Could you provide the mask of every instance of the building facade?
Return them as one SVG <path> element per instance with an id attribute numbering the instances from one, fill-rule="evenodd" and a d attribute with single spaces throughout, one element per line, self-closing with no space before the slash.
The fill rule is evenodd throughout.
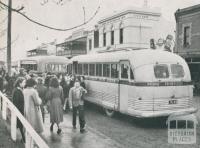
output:
<path id="1" fill-rule="evenodd" d="M 160 21 L 161 15 L 160 10 L 158 9 L 151 9 L 147 7 L 142 7 L 144 8 L 129 8 L 120 12 L 113 14 L 110 16 L 105 17 L 98 21 L 97 25 L 95 25 L 94 30 L 93 30 L 88 33 L 87 42 L 87 52 L 96 51 L 106 50 L 110 48 L 133 48 L 131 49 L 149 48 L 150 46 L 150 40 L 151 38 L 155 38 L 154 34 L 154 30 L 156 25 Z"/>
<path id="2" fill-rule="evenodd" d="M 146 49 L 151 47 L 152 40 L 156 44 L 159 42 L 159 45 L 163 46 L 164 45 L 158 41 L 162 39 L 164 42 L 166 36 L 172 32 L 168 31 L 171 29 L 173 33 L 173 29 L 168 26 L 172 26 L 161 16 L 160 8 L 150 8 L 146 6 L 139 8 L 133 7 L 114 13 L 99 20 L 92 30 L 88 31 L 81 29 L 74 32 L 63 42 L 56 45 L 56 56 L 64 56 L 68 58 L 78 55 L 91 53 L 96 52 L 102 52 L 113 49 L 119 48 L 124 49 L 122 48 L 139 49 Z"/>
<path id="3" fill-rule="evenodd" d="M 64 56 L 68 58 L 70 58 L 77 55 L 86 54 L 87 52 L 87 37 L 88 31 L 86 31 L 82 29 L 81 29 L 79 30 L 78 30 L 72 33 L 73 34 L 69 37 L 63 42 L 56 45 L 56 55 L 59 56 Z"/>
<path id="4" fill-rule="evenodd" d="M 41 45 L 34 49 L 28 50 L 27 53 L 27 57 L 38 56 L 54 55 L 57 53 L 55 53 L 56 49 L 56 40 L 55 40 L 52 42 L 46 43 L 42 43 Z"/>
<path id="5" fill-rule="evenodd" d="M 45 49 L 34 49 L 27 51 L 27 57 L 37 56 L 46 55 L 47 55 L 47 50 Z"/>
<path id="6" fill-rule="evenodd" d="M 184 58 L 187 62 L 190 68 L 192 78 L 196 83 L 196 81 L 200 81 L 199 79 L 200 71 L 200 5 L 196 5 L 194 6 L 182 9 L 178 9 L 175 13 L 176 23 L 176 45 L 175 52 Z"/>

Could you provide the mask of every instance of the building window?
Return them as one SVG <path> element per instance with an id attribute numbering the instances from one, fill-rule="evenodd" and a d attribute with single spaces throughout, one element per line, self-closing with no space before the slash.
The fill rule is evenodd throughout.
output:
<path id="1" fill-rule="evenodd" d="M 92 48 L 92 41 L 93 40 L 89 39 L 89 50 L 93 49 Z"/>
<path id="2" fill-rule="evenodd" d="M 103 46 L 106 46 L 106 33 L 103 33 Z"/>
<path id="3" fill-rule="evenodd" d="M 123 32 L 124 32 L 123 28 L 120 28 L 119 39 L 121 45 L 123 42 Z"/>
<path id="4" fill-rule="evenodd" d="M 188 47 L 186 46 L 190 45 L 190 26 L 185 26 L 183 30 L 184 32 L 183 39 L 183 43 L 184 47 Z"/>
<path id="5" fill-rule="evenodd" d="M 97 30 L 98 31 L 94 31 L 94 48 L 98 48 L 99 46 L 99 31 Z"/>

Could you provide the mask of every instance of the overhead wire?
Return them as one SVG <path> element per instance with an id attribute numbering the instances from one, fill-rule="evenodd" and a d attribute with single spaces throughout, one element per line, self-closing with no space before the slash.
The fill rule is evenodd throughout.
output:
<path id="1" fill-rule="evenodd" d="M 0 38 L 5 35 L 5 34 L 7 30 L 7 28 L 0 31 Z"/>
<path id="2" fill-rule="evenodd" d="M 11 45 L 15 43 L 19 38 L 19 35 L 17 35 L 17 36 L 11 43 Z M 8 49 L 7 48 L 7 46 L 3 46 L 5 47 L 0 47 L 0 51 Z"/>
<path id="3" fill-rule="evenodd" d="M 31 22 L 43 27 L 53 30 L 60 31 L 67 31 L 75 29 L 85 25 L 92 21 L 99 11 L 100 10 L 100 6 L 98 6 L 98 7 L 92 16 L 87 20 L 79 25 L 74 26 L 74 27 L 67 28 L 61 29 L 63 28 L 57 28 L 43 24 L 31 18 L 20 11 L 18 11 L 23 9 L 16 10 L 18 9 L 11 8 L 7 5 L 0 1 L 0 4 L 10 9 L 14 12 L 18 13 L 19 14 Z"/>
<path id="4" fill-rule="evenodd" d="M 5 18 L 1 20 L 0 25 L 6 22 L 8 18 L 8 16 L 5 17 Z"/>

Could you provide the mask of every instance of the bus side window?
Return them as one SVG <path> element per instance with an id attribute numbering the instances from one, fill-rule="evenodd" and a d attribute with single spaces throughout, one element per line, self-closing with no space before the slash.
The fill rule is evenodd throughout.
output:
<path id="1" fill-rule="evenodd" d="M 60 63 L 59 66 L 58 71 L 61 72 L 62 70 L 62 65 Z"/>
<path id="2" fill-rule="evenodd" d="M 78 64 L 78 74 L 81 75 L 82 75 L 82 64 Z"/>
<path id="3" fill-rule="evenodd" d="M 55 68 L 54 64 L 51 64 L 51 71 L 55 71 L 54 66 Z"/>
<path id="4" fill-rule="evenodd" d="M 61 71 L 66 72 L 67 71 L 68 73 L 68 69 L 66 69 L 66 67 L 63 63 L 61 66 Z"/>
<path id="5" fill-rule="evenodd" d="M 176 120 L 172 120 L 171 122 L 170 120 L 170 129 L 176 129 Z"/>
<path id="6" fill-rule="evenodd" d="M 130 79 L 133 80 L 134 80 L 134 74 L 132 68 L 130 68 Z"/>
<path id="7" fill-rule="evenodd" d="M 110 64 L 103 64 L 103 77 L 110 77 Z"/>
<path id="8" fill-rule="evenodd" d="M 34 64 L 34 70 L 37 70 L 37 64 Z"/>
<path id="9" fill-rule="evenodd" d="M 78 64 L 77 60 L 76 62 L 75 60 L 73 63 L 73 74 L 77 74 Z"/>
<path id="10" fill-rule="evenodd" d="M 68 64 L 70 65 L 67 65 L 67 72 L 68 74 L 72 74 L 72 64 Z"/>
<path id="11" fill-rule="evenodd" d="M 88 64 L 83 64 L 83 73 L 84 75 L 88 75 Z"/>
<path id="12" fill-rule="evenodd" d="M 89 75 L 91 76 L 95 76 L 95 64 L 89 64 Z"/>
<path id="13" fill-rule="evenodd" d="M 177 128 L 180 129 L 186 129 L 186 120 L 178 120 L 177 123 Z"/>
<path id="14" fill-rule="evenodd" d="M 102 64 L 96 64 L 96 76 L 100 76 L 101 78 L 102 74 Z"/>
<path id="15" fill-rule="evenodd" d="M 187 128 L 190 129 L 194 129 L 194 121 L 187 120 Z"/>
<path id="16" fill-rule="evenodd" d="M 121 64 L 121 78 L 124 79 L 128 79 L 128 77 L 129 65 L 127 64 Z"/>
<path id="17" fill-rule="evenodd" d="M 55 64 L 55 71 L 58 72 L 58 68 L 59 68 L 58 64 Z"/>
<path id="18" fill-rule="evenodd" d="M 73 66 L 74 65 L 70 64 L 70 71 L 72 75 L 73 73 Z"/>
<path id="19" fill-rule="evenodd" d="M 119 76 L 119 72 L 118 65 L 116 64 L 111 64 L 111 78 L 118 78 Z"/>

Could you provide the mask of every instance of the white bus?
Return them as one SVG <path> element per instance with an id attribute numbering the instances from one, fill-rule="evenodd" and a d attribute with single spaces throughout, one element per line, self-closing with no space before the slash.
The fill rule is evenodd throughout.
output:
<path id="1" fill-rule="evenodd" d="M 165 51 L 160 51 L 148 49 L 142 50 L 130 50 L 82 55 L 71 58 L 67 68 L 68 72 L 73 71 L 74 74 L 81 76 L 85 76 L 88 93 L 85 98 L 88 101 L 104 107 L 107 115 L 112 116 L 115 111 L 116 111 L 133 116 L 140 117 L 152 117 L 167 116 L 173 113 L 186 111 L 192 113 L 198 111 L 193 105 L 193 87 L 188 66 L 184 60 L 178 55 Z"/>
<path id="2" fill-rule="evenodd" d="M 58 56 L 37 56 L 33 57 L 28 57 L 24 59 L 20 60 L 20 68 L 23 68 L 27 70 L 28 71 L 35 71 L 37 73 L 51 72 L 52 73 L 62 73 L 66 72 L 66 66 L 69 60 L 67 58 Z"/>

